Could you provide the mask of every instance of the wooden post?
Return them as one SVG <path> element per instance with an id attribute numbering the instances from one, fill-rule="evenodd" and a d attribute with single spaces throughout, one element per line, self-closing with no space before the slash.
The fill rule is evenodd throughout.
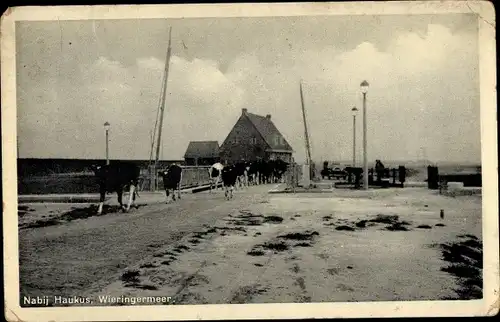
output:
<path id="1" fill-rule="evenodd" d="M 152 163 L 149 167 L 149 190 L 151 191 L 155 191 L 156 172 L 156 168 Z"/>
<path id="2" fill-rule="evenodd" d="M 405 166 L 399 166 L 398 171 L 399 176 L 399 180 L 401 184 L 401 187 L 404 187 L 404 183 L 406 180 L 406 170 Z"/>

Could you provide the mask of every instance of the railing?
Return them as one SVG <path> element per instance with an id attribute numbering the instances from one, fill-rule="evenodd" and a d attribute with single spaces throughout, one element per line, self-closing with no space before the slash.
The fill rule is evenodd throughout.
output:
<path id="1" fill-rule="evenodd" d="M 36 176 L 18 177 L 18 193 L 22 195 L 27 194 L 51 194 L 86 193 L 99 193 L 98 181 L 94 173 L 90 172 L 79 172 L 77 173 L 70 173 L 50 174 Z M 209 184 L 209 166 L 183 166 L 183 175 L 181 187 L 186 188 Z M 148 169 L 142 168 L 139 180 L 139 191 L 151 191 L 149 183 L 151 182 Z M 160 191 L 163 187 L 162 178 L 159 176 L 158 185 Z"/>
<path id="2" fill-rule="evenodd" d="M 210 166 L 182 166 L 182 177 L 181 188 L 187 188 L 205 185 L 209 183 L 209 170 Z M 139 187 L 140 191 L 150 191 L 151 184 L 151 178 L 148 169 L 141 169 L 141 176 L 139 182 Z M 161 190 L 163 186 L 163 182 L 162 177 L 156 174 L 156 178 L 157 186 L 155 190 Z M 162 170 L 160 168 L 157 172 Z"/>
<path id="3" fill-rule="evenodd" d="M 18 193 L 22 195 L 25 194 L 38 194 L 99 193 L 99 188 L 98 183 L 94 173 L 88 172 L 81 172 L 79 173 L 67 173 L 52 175 L 33 176 L 22 178 L 18 178 Z M 183 166 L 183 175 L 181 185 L 182 188 L 190 188 L 205 185 L 209 183 L 209 170 L 210 166 Z M 291 164 L 285 174 L 285 183 L 290 187 L 297 187 L 302 177 L 302 165 L 298 164 Z M 151 191 L 150 186 L 151 177 L 147 168 L 141 168 L 138 191 Z M 163 183 L 160 175 L 157 179 L 157 190 L 163 190 Z"/>

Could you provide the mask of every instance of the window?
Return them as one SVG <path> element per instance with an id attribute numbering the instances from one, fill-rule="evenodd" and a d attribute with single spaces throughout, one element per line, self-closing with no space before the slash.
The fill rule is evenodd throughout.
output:
<path id="1" fill-rule="evenodd" d="M 280 143 L 280 137 L 276 135 L 274 138 L 274 141 L 275 145 L 279 145 Z"/>
<path id="2" fill-rule="evenodd" d="M 257 145 L 257 139 L 254 137 L 253 136 L 250 140 L 250 143 L 255 145 L 256 143 Z"/>

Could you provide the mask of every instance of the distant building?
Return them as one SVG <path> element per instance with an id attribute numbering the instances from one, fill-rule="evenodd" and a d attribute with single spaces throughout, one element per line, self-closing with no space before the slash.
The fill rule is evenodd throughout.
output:
<path id="1" fill-rule="evenodd" d="M 217 141 L 191 141 L 189 144 L 184 156 L 185 164 L 189 166 L 202 165 L 211 165 L 220 161 L 219 154 L 219 145 Z"/>
<path id="2" fill-rule="evenodd" d="M 242 114 L 230 132 L 220 148 L 220 156 L 223 161 L 233 162 L 243 160 L 248 161 L 281 159 L 287 162 L 291 161 L 293 150 L 292 148 L 271 120 L 271 115 L 262 116 L 254 114 L 248 112 L 246 108 L 242 108 Z"/>

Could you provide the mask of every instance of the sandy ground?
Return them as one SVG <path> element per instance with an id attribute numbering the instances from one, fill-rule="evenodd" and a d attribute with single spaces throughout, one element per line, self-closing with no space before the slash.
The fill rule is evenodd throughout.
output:
<path id="1" fill-rule="evenodd" d="M 86 291 L 109 283 L 126 267 L 154 254 L 155 247 L 171 245 L 190 233 L 211 225 L 231 211 L 260 201 L 270 187 L 261 186 L 252 188 L 245 192 L 237 192 L 233 201 L 225 201 L 221 190 L 214 194 L 204 193 L 182 195 L 182 200 L 169 204 L 158 200 L 146 200 L 147 205 L 142 204 L 146 198 L 141 198 L 139 209 L 133 209 L 128 213 L 118 212 L 116 198 L 113 197 L 101 216 L 95 216 L 96 206 L 83 204 L 22 204 L 19 216 L 20 225 L 19 234 L 20 285 L 21 296 L 50 296 L 55 295 L 68 296 L 79 295 Z M 56 218 L 57 224 L 51 223 L 47 216 Z M 29 228 L 30 223 L 35 225 Z"/>
<path id="2" fill-rule="evenodd" d="M 18 225 L 21 229 L 50 226 L 64 224 L 70 221 L 97 216 L 97 206 L 99 202 L 99 194 L 61 194 L 57 195 L 51 194 L 48 195 L 23 195 L 19 196 L 18 209 Z M 164 190 L 154 192 L 140 192 L 136 199 L 135 206 L 141 207 L 147 205 L 163 204 L 166 199 Z M 122 212 L 119 210 L 116 192 L 111 194 L 107 194 L 103 211 L 103 215 Z M 123 203 L 126 205 L 129 197 L 129 193 L 125 192 L 122 198 Z M 190 188 L 182 191 L 183 195 L 190 194 Z M 75 203 L 69 200 L 77 200 Z"/>
<path id="3" fill-rule="evenodd" d="M 114 281 L 102 288 L 87 289 L 86 295 L 91 295 L 94 305 L 111 305 L 110 297 L 164 296 L 173 298 L 169 303 L 184 304 L 363 301 L 462 299 L 480 297 L 482 260 L 481 245 L 481 196 L 444 197 L 424 188 L 405 188 L 362 191 L 337 190 L 329 194 L 264 194 L 250 202 L 242 203 L 241 199 L 248 195 L 243 193 L 235 195 L 234 207 L 221 207 L 212 225 L 192 231 L 176 241 L 154 245 L 154 253 L 121 270 L 114 276 Z M 440 209 L 444 209 L 444 219 L 440 218 Z M 445 244 L 459 242 L 464 244 L 451 246 Z M 465 248 L 470 257 L 463 257 Z M 106 303 L 101 296 L 110 296 Z"/>

